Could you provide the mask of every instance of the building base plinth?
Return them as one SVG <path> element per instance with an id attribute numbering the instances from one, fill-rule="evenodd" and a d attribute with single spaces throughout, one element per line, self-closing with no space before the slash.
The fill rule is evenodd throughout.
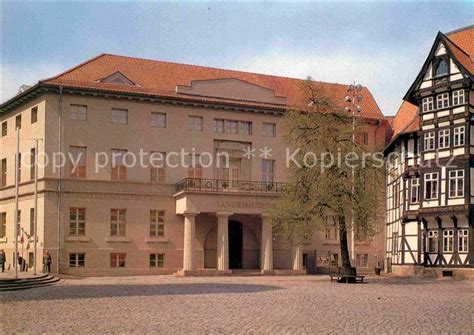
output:
<path id="1" fill-rule="evenodd" d="M 457 279 L 474 281 L 474 268 L 459 268 L 437 267 L 425 267 L 421 266 L 401 265 L 392 265 L 392 274 L 396 276 L 414 276 L 434 278 L 440 279 L 445 278 L 452 278 Z"/>
<path id="2" fill-rule="evenodd" d="M 290 276 L 303 275 L 307 275 L 306 270 L 302 270 L 284 269 L 280 269 L 278 270 L 274 270 L 274 275 L 279 276 Z"/>

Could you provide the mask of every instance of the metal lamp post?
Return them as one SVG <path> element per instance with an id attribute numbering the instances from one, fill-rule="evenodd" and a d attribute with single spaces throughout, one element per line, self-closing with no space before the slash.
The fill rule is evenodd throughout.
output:
<path id="1" fill-rule="evenodd" d="M 348 94 L 345 98 L 345 100 L 348 105 L 345 109 L 346 112 L 351 112 L 352 120 L 352 146 L 354 152 L 355 134 L 355 127 L 356 115 L 361 112 L 362 108 L 359 104 L 362 100 L 363 96 L 359 94 L 362 89 L 362 85 L 354 83 L 348 86 L 347 90 Z M 351 212 L 352 212 L 351 219 L 351 259 L 353 266 L 355 262 L 355 241 L 354 218 L 354 212 L 352 207 Z M 352 192 L 354 192 L 354 186 L 355 174 L 354 167 L 352 167 Z"/>

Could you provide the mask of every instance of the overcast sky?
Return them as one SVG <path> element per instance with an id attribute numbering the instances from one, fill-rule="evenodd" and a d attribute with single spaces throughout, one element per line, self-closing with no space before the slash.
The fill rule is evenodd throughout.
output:
<path id="1" fill-rule="evenodd" d="M 46 4 L 30 3 L 2 3 L 2 42 L 1 101 L 5 100 L 15 94 L 21 84 L 32 84 L 104 52 L 139 57 L 303 78 L 308 76 L 328 82 L 349 83 L 353 81 L 368 86 L 385 115 L 395 114 L 404 94 L 416 76 L 438 31 L 446 32 L 474 23 L 474 5 L 470 3 L 402 3 L 396 4 L 302 3 L 255 3 L 221 4 L 217 3 L 159 4 L 117 3 L 84 4 L 74 3 Z"/>

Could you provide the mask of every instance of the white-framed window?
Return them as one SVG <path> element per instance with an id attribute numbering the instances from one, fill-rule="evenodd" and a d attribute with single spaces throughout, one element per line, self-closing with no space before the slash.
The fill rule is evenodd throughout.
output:
<path id="1" fill-rule="evenodd" d="M 70 120 L 85 121 L 87 120 L 87 106 L 85 105 L 81 105 L 71 104 L 70 107 Z"/>
<path id="2" fill-rule="evenodd" d="M 356 267 L 368 268 L 368 254 L 366 253 L 362 253 L 364 254 L 356 254 Z"/>
<path id="3" fill-rule="evenodd" d="M 276 124 L 274 123 L 268 123 L 264 122 L 262 125 L 262 135 L 266 137 L 276 137 Z"/>
<path id="4" fill-rule="evenodd" d="M 465 126 L 461 126 L 453 129 L 453 135 L 454 133 L 453 140 L 453 145 L 456 146 L 463 146 L 465 143 Z"/>
<path id="5" fill-rule="evenodd" d="M 72 236 L 84 236 L 85 234 L 86 216 L 86 208 L 80 208 L 72 207 L 70 208 L 69 209 L 69 235 Z"/>
<path id="6" fill-rule="evenodd" d="M 439 149 L 441 149 L 448 148 L 450 145 L 450 129 L 444 129 L 439 131 Z"/>
<path id="7" fill-rule="evenodd" d="M 468 229 L 461 229 L 459 230 L 458 231 L 458 251 L 460 252 L 467 253 L 468 251 Z"/>
<path id="8" fill-rule="evenodd" d="M 162 128 L 166 128 L 166 114 L 164 113 L 155 112 L 151 112 L 151 126 L 153 127 Z"/>
<path id="9" fill-rule="evenodd" d="M 126 253 L 111 253 L 110 256 L 110 267 L 113 268 L 124 268 L 126 265 Z"/>
<path id="10" fill-rule="evenodd" d="M 447 253 L 453 252 L 454 231 L 452 230 L 444 230 L 443 233 L 443 252 L 449 252 Z"/>
<path id="11" fill-rule="evenodd" d="M 415 204 L 419 202 L 419 178 L 414 178 L 412 179 L 411 179 L 410 198 L 410 203 Z"/>
<path id="12" fill-rule="evenodd" d="M 224 127 L 225 121 L 222 119 L 214 119 L 213 124 L 213 128 L 214 132 L 219 133 L 224 133 L 225 125 Z"/>
<path id="13" fill-rule="evenodd" d="M 464 90 L 457 90 L 452 93 L 452 105 L 454 106 L 461 105 L 465 103 L 465 94 Z"/>
<path id="14" fill-rule="evenodd" d="M 433 200 L 438 198 L 438 173 L 436 172 L 434 173 L 426 173 L 424 176 L 424 190 L 425 196 L 424 196 L 426 200 Z"/>
<path id="15" fill-rule="evenodd" d="M 125 237 L 126 235 L 126 214 L 127 210 L 125 209 L 111 209 L 111 226 L 110 235 L 113 236 L 118 236 Z"/>
<path id="16" fill-rule="evenodd" d="M 164 223 L 165 211 L 163 210 L 150 210 L 150 237 L 163 237 L 164 235 Z"/>
<path id="17" fill-rule="evenodd" d="M 430 150 L 434 150 L 435 148 L 435 132 L 429 132 L 424 134 L 424 147 L 425 151 Z"/>
<path id="18" fill-rule="evenodd" d="M 190 130 L 199 131 L 203 131 L 203 117 L 199 116 L 194 116 L 190 115 L 189 117 L 188 115 L 188 129 Z"/>
<path id="19" fill-rule="evenodd" d="M 155 267 L 162 268 L 164 267 L 164 263 L 165 255 L 162 253 L 155 254 L 154 252 L 154 254 L 150 254 L 149 259 L 149 264 L 151 268 Z"/>
<path id="20" fill-rule="evenodd" d="M 445 93 L 437 95 L 437 109 L 440 109 L 449 107 L 449 95 L 448 93 Z"/>
<path id="21" fill-rule="evenodd" d="M 118 124 L 127 125 L 128 123 L 128 110 L 126 109 L 120 109 L 112 108 L 112 123 L 114 124 Z"/>
<path id="22" fill-rule="evenodd" d="M 433 97 L 427 97 L 422 100 L 423 113 L 424 112 L 429 112 L 434 110 Z"/>
<path id="23" fill-rule="evenodd" d="M 463 197 L 464 195 L 464 170 L 451 170 L 453 171 L 449 171 L 449 197 L 452 198 L 459 197 Z"/>
<path id="24" fill-rule="evenodd" d="M 69 267 L 85 267 L 85 254 L 83 253 L 70 253 L 69 256 Z"/>
<path id="25" fill-rule="evenodd" d="M 436 230 L 430 230 L 429 232 L 428 230 L 427 245 L 427 251 L 430 253 L 437 253 L 438 251 L 438 231 Z"/>

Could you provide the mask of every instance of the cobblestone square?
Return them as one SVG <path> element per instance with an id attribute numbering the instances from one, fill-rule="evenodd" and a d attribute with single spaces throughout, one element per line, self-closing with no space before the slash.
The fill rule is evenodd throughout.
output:
<path id="1" fill-rule="evenodd" d="M 335 334 L 359 333 L 376 334 L 419 334 L 442 333 L 470 334 L 474 333 L 474 317 L 472 310 L 474 299 L 474 283 L 465 281 L 383 277 L 369 278 L 367 284 L 353 285 L 330 283 L 327 276 L 271 277 L 180 278 L 169 276 L 151 276 L 147 277 L 128 277 L 73 279 L 63 280 L 55 286 L 23 291 L 1 293 L 1 326 L 3 334 L 23 333 L 88 334 L 120 333 L 161 334 L 250 333 L 265 334 L 272 333 L 295 334 L 312 333 Z"/>

